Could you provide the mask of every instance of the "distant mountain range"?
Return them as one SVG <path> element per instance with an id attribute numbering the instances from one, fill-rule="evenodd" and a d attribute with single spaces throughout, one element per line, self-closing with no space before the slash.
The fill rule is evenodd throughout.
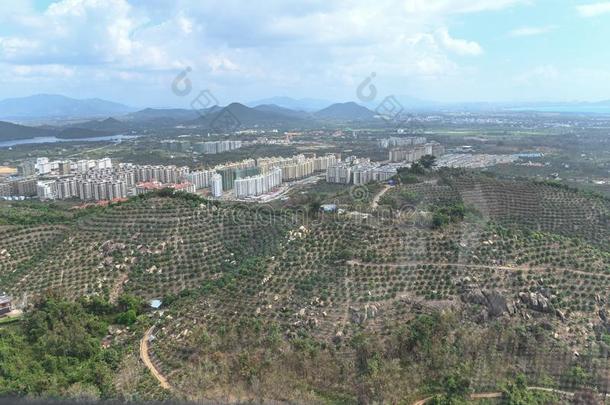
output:
<path id="1" fill-rule="evenodd" d="M 347 102 L 345 103 L 341 103 L 333 104 L 313 114 L 315 118 L 324 120 L 341 121 L 370 121 L 375 119 L 376 113 L 354 102 Z"/>
<path id="2" fill-rule="evenodd" d="M 243 127 L 257 127 L 292 126 L 304 123 L 304 117 L 300 117 L 294 111 L 283 109 L 282 107 L 266 105 L 251 108 L 239 103 L 232 103 L 227 106 L 204 114 L 191 123 L 207 128 L 220 130 L 225 129 L 235 129 Z"/>
<path id="3" fill-rule="evenodd" d="M 254 107 L 262 105 L 274 105 L 292 110 L 310 112 L 318 111 L 329 106 L 334 103 L 333 101 L 311 98 L 304 98 L 296 99 L 289 97 L 281 96 L 283 97 L 272 97 L 249 102 L 245 104 L 250 107 Z"/>
<path id="4" fill-rule="evenodd" d="M 23 139 L 27 139 L 39 137 L 50 136 L 52 130 L 45 128 L 31 127 L 15 124 L 8 122 L 4 122 L 0 121 L 0 141 L 11 140 Z"/>
<path id="5" fill-rule="evenodd" d="M 378 122 L 379 118 L 375 110 L 379 104 L 370 103 L 366 106 L 353 102 L 338 103 L 326 105 L 327 101 L 312 99 L 295 99 L 280 97 L 262 100 L 262 104 L 250 106 L 234 102 L 224 107 L 214 106 L 200 110 L 174 108 L 170 109 L 158 109 L 148 108 L 136 111 L 124 105 L 96 99 L 78 100 L 56 95 L 39 95 L 17 99 L 8 99 L 0 102 L 0 118 L 24 123 L 26 118 L 41 117 L 63 117 L 68 118 L 60 125 L 29 126 L 0 121 L 0 140 L 26 139 L 45 136 L 54 136 L 68 138 L 84 138 L 118 134 L 141 129 L 154 129 L 184 126 L 216 131 L 229 131 L 251 128 L 278 128 L 282 129 L 309 128 L 319 125 L 364 122 Z M 484 103 L 436 104 L 402 96 L 397 96 L 398 103 L 407 111 L 416 109 L 412 105 L 421 105 L 421 110 L 438 111 L 466 111 L 479 112 L 534 111 L 543 112 L 610 113 L 610 101 L 595 102 L 535 103 Z M 314 105 L 325 105 L 321 109 L 310 110 Z M 277 101 L 283 105 L 268 102 Z"/>
<path id="6" fill-rule="evenodd" d="M 312 114 L 308 112 L 301 110 L 296 110 L 287 108 L 273 104 L 262 104 L 254 107 L 254 109 L 260 111 L 273 113 L 295 118 L 304 119 L 311 118 Z"/>
<path id="7" fill-rule="evenodd" d="M 207 109 L 197 111 L 186 109 L 147 109 L 132 113 L 120 118 L 126 123 L 150 124 L 154 123 L 158 125 L 182 125 L 197 126 L 210 129 L 224 125 L 235 126 L 243 128 L 252 127 L 283 127 L 306 126 L 321 120 L 328 121 L 359 121 L 375 119 L 375 113 L 367 108 L 352 102 L 334 104 L 315 112 L 308 112 L 300 110 L 294 110 L 273 104 L 265 104 L 249 107 L 240 103 L 232 103 L 224 107 L 214 106 Z"/>
<path id="8" fill-rule="evenodd" d="M 100 99 L 78 99 L 52 94 L 40 94 L 31 96 L 18 98 L 11 98 L 0 101 L 0 120 L 22 123 L 41 122 L 39 123 L 62 122 L 113 117 L 121 121 L 132 122 L 156 122 L 162 125 L 167 125 L 195 120 L 212 112 L 217 112 L 223 107 L 215 106 L 199 112 L 191 109 L 171 108 L 166 109 L 154 108 L 138 109 L 122 104 Z M 394 95 L 394 99 L 406 110 L 445 111 L 524 111 L 594 113 L 610 113 L 610 100 L 595 102 L 551 102 L 547 101 L 535 102 L 485 102 L 441 103 L 403 95 Z M 328 100 L 312 98 L 302 98 L 298 99 L 282 96 L 252 101 L 242 105 L 262 112 L 275 113 L 297 119 L 326 118 L 322 112 L 332 105 L 346 105 L 350 103 L 334 103 Z M 373 101 L 361 104 L 373 112 L 384 99 L 380 96 Z M 363 119 L 349 114 L 344 118 L 355 119 Z M 339 107 L 335 107 L 335 111 L 339 112 Z"/>
<path id="9" fill-rule="evenodd" d="M 147 108 L 142 110 L 130 113 L 120 119 L 132 122 L 155 122 L 164 123 L 170 121 L 175 123 L 194 120 L 199 117 L 199 113 L 192 109 L 181 109 L 177 108 L 173 109 L 159 109 Z"/>
<path id="10" fill-rule="evenodd" d="M 233 103 L 221 109 L 202 116 L 193 123 L 199 125 L 212 128 L 217 127 L 222 120 L 228 118 L 232 119 L 241 127 L 308 127 L 320 122 L 332 121 L 346 123 L 360 121 L 370 121 L 377 120 L 375 113 L 365 107 L 353 102 L 333 104 L 316 112 L 309 113 L 302 111 L 297 111 L 271 104 L 258 105 L 252 108 L 239 103 Z"/>
<path id="11" fill-rule="evenodd" d="M 215 106 L 199 111 L 188 109 L 146 109 L 100 120 L 91 120 L 60 126 L 52 126 L 48 125 L 35 127 L 20 125 L 7 122 L 0 122 L 0 140 L 13 140 L 47 136 L 54 136 L 66 138 L 83 138 L 117 134 L 144 128 L 160 128 L 175 127 L 179 125 L 199 128 L 210 131 L 230 131 L 249 128 L 300 128 L 311 127 L 323 122 L 344 123 L 376 120 L 375 113 L 367 108 L 352 102 L 331 105 L 316 112 L 297 111 L 271 104 L 258 105 L 253 108 L 239 103 L 232 103 L 225 107 Z"/>
<path id="12" fill-rule="evenodd" d="M 42 94 L 27 97 L 7 99 L 0 101 L 0 119 L 7 120 L 24 120 L 50 118 L 85 118 L 104 117 L 122 115 L 134 111 L 135 109 L 122 104 L 99 99 L 76 99 L 58 95 Z"/>
<path id="13" fill-rule="evenodd" d="M 88 138 L 111 135 L 118 132 L 101 130 L 90 128 L 66 127 L 51 127 L 47 126 L 33 127 L 16 124 L 0 121 L 0 141 L 19 140 L 53 136 L 66 139 L 73 138 Z"/>

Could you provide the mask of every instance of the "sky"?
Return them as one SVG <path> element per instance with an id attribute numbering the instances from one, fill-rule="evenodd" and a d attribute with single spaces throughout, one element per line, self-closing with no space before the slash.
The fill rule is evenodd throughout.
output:
<path id="1" fill-rule="evenodd" d="M 306 97 L 339 101 L 358 100 L 358 86 L 369 76 L 379 96 L 404 95 L 420 99 L 447 102 L 488 101 L 594 101 L 610 99 L 610 1 L 583 0 L 241 0 L 0 0 L 0 99 L 42 93 L 61 94 L 78 98 L 102 98 L 137 106 L 188 106 L 204 89 L 222 104 L 237 101 L 243 102 L 275 96 Z"/>

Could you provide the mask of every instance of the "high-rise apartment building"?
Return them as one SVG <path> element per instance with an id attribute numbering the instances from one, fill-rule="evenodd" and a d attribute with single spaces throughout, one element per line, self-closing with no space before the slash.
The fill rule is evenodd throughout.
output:
<path id="1" fill-rule="evenodd" d="M 186 177 L 188 182 L 194 184 L 197 189 L 206 188 L 210 186 L 212 177 L 216 172 L 213 170 L 203 170 L 199 171 L 194 171 L 189 173 Z"/>
<path id="2" fill-rule="evenodd" d="M 235 193 L 238 198 L 256 196 L 267 193 L 281 184 L 282 180 L 283 172 L 282 168 L 277 167 L 270 170 L 269 172 L 250 177 L 235 180 Z"/>
<path id="3" fill-rule="evenodd" d="M 28 177 L 36 175 L 36 161 L 28 159 L 21 164 L 18 169 L 19 171 L 20 176 L 24 177 Z"/>
<path id="4" fill-rule="evenodd" d="M 52 180 L 47 181 L 37 181 L 37 191 L 36 193 L 38 198 L 42 200 L 56 199 L 57 195 L 57 186 L 56 181 Z"/>
<path id="5" fill-rule="evenodd" d="M 344 163 L 340 163 L 329 166 L 326 172 L 326 181 L 329 183 L 336 183 L 349 184 L 351 181 L 351 167 Z"/>
<path id="6" fill-rule="evenodd" d="M 213 176 L 212 174 L 211 183 L 211 192 L 212 196 L 217 197 L 221 197 L 223 193 L 223 181 L 221 175 L 217 173 L 216 172 Z"/>
<path id="7" fill-rule="evenodd" d="M 427 143 L 403 148 L 391 149 L 389 152 L 389 160 L 392 162 L 415 162 L 425 155 L 431 155 L 439 157 L 444 154 L 444 147 L 440 143 L 432 141 Z"/>

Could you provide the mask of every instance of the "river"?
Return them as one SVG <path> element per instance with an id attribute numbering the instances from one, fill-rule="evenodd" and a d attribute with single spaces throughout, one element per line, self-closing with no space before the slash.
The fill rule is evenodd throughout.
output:
<path id="1" fill-rule="evenodd" d="M 102 141 L 119 142 L 130 139 L 137 138 L 137 135 L 124 135 L 121 134 L 117 135 L 82 138 L 60 138 L 53 136 L 23 139 L 0 141 L 0 148 L 4 148 L 27 144 L 41 144 L 46 143 L 69 142 L 84 142 L 82 141 L 91 142 Z"/>

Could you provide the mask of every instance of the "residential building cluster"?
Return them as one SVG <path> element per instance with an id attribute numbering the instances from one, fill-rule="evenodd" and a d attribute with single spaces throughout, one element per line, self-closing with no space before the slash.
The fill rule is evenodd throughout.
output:
<path id="1" fill-rule="evenodd" d="M 38 159 L 25 161 L 19 168 L 21 175 L 28 174 L 30 176 L 16 178 L 0 184 L 0 197 L 21 199 L 35 196 L 42 200 L 59 199 L 79 199 L 84 201 L 99 200 L 112 200 L 132 196 L 145 191 L 161 187 L 168 187 L 176 189 L 195 192 L 197 186 L 189 180 L 198 176 L 198 172 L 191 173 L 188 167 L 121 164 L 114 165 L 109 157 L 95 160 L 63 161 L 50 161 L 47 157 Z M 199 185 L 204 186 L 206 181 L 203 175 L 199 175 Z"/>
<path id="2" fill-rule="evenodd" d="M 412 137 L 392 137 L 380 139 L 378 140 L 378 144 L 380 148 L 386 149 L 390 148 L 410 146 L 423 144 L 427 142 L 427 139 L 424 137 L 416 137 L 410 136 Z"/>
<path id="3" fill-rule="evenodd" d="M 101 170 L 113 167 L 110 157 L 96 160 L 80 160 L 76 162 L 65 160 L 50 161 L 47 157 L 40 157 L 36 159 L 29 159 L 23 162 L 18 168 L 20 176 L 25 177 L 29 177 L 39 175 L 69 175 L 74 172 L 81 173 L 85 173 L 91 169 Z"/>
<path id="4" fill-rule="evenodd" d="M 172 189 L 176 191 L 180 191 L 192 193 L 196 193 L 196 188 L 194 184 L 186 182 L 182 183 L 177 183 L 167 184 L 154 180 L 152 181 L 144 182 L 136 184 L 136 195 L 144 194 L 152 191 L 159 190 L 166 188 Z"/>
<path id="5" fill-rule="evenodd" d="M 120 164 L 119 167 L 126 170 L 133 170 L 136 182 L 146 182 L 157 181 L 163 183 L 169 183 L 173 184 L 178 183 L 185 179 L 189 172 L 189 168 L 185 166 L 179 167 L 172 165 L 144 165 Z"/>
<path id="6" fill-rule="evenodd" d="M 256 196 L 267 193 L 282 184 L 283 168 L 275 167 L 265 173 L 240 179 L 236 179 L 234 184 L 236 197 L 241 198 Z"/>
<path id="7" fill-rule="evenodd" d="M 215 170 L 196 170 L 198 171 L 193 171 L 187 174 L 186 179 L 189 183 L 193 184 L 198 189 L 206 188 L 210 187 L 212 183 L 212 179 L 216 172 Z"/>
<path id="8" fill-rule="evenodd" d="M 446 154 L 437 160 L 437 166 L 441 167 L 462 168 L 481 168 L 504 164 L 509 164 L 519 160 L 519 156 L 506 154 L 501 155 L 481 154 L 459 153 L 455 153 L 453 154 Z"/>
<path id="9" fill-rule="evenodd" d="M 433 155 L 440 158 L 444 153 L 444 147 L 439 143 L 431 140 L 430 142 L 404 147 L 390 149 L 389 154 L 389 160 L 392 162 L 404 162 L 411 163 L 416 161 L 426 155 Z"/>
<path id="10" fill-rule="evenodd" d="M 211 141 L 207 142 L 195 143 L 193 147 L 195 151 L 205 154 L 216 154 L 230 151 L 236 149 L 242 148 L 242 141 L 238 140 L 225 140 L 223 141 Z"/>
<path id="11" fill-rule="evenodd" d="M 294 181 L 311 175 L 315 172 L 325 171 L 331 165 L 336 163 L 337 159 L 334 154 L 328 154 L 324 156 L 316 157 L 309 157 L 302 154 L 287 158 L 278 157 L 262 158 L 257 159 L 257 165 L 263 173 L 264 173 L 272 168 L 279 167 L 282 169 L 282 177 L 283 181 Z"/>
<path id="12" fill-rule="evenodd" d="M 331 165 L 337 163 L 337 157 L 333 154 L 328 154 L 321 157 L 300 155 L 289 157 L 265 157 L 257 159 L 255 166 L 251 166 L 249 161 L 247 166 L 243 165 L 241 168 L 232 170 L 233 176 L 229 176 L 226 169 L 219 171 L 223 178 L 223 189 L 227 191 L 227 176 L 233 183 L 230 188 L 234 188 L 236 197 L 240 198 L 256 196 L 267 193 L 278 186 L 283 182 L 287 182 L 299 180 L 310 176 L 317 172 L 325 171 Z"/>
<path id="13" fill-rule="evenodd" d="M 329 167 L 326 172 L 326 182 L 333 183 L 361 185 L 374 181 L 387 181 L 397 173 L 398 168 L 403 167 L 404 163 L 392 163 L 386 164 L 372 163 L 368 161 L 351 160 L 356 164 L 351 164 L 347 161 L 340 162 Z"/>
<path id="14" fill-rule="evenodd" d="M 256 168 L 256 161 L 253 159 L 245 159 L 245 160 L 218 165 L 213 168 L 221 177 L 222 183 L 222 187 L 224 191 L 230 190 L 234 188 L 234 182 L 237 177 L 247 177 L 253 175 L 258 174 L 258 170 Z"/>
<path id="15" fill-rule="evenodd" d="M 351 166 L 347 163 L 343 162 L 332 165 L 327 168 L 326 175 L 326 181 L 329 183 L 334 183 L 351 184 Z"/>
<path id="16" fill-rule="evenodd" d="M 21 173 L 31 175 L 27 177 L 11 178 L 5 182 L 0 183 L 0 197 L 11 197 L 20 195 L 24 198 L 37 197 L 42 200 L 67 199 L 78 199 L 83 201 L 112 200 L 141 194 L 162 188 L 170 188 L 183 191 L 192 192 L 209 187 L 212 197 L 222 197 L 225 191 L 232 190 L 237 198 L 247 198 L 271 192 L 285 182 L 291 182 L 306 178 L 317 172 L 328 172 L 339 163 L 337 156 L 330 154 L 320 156 L 299 154 L 291 157 L 268 157 L 232 162 L 205 169 L 191 170 L 187 166 L 163 165 L 140 165 L 128 163 L 113 163 L 111 159 L 68 161 L 49 161 L 46 157 L 24 162 L 20 169 Z M 368 174 L 363 168 L 360 175 L 358 164 L 370 164 L 370 160 L 350 159 L 349 182 L 353 165 L 358 181 L 366 181 Z"/>
<path id="17" fill-rule="evenodd" d="M 36 196 L 37 188 L 37 177 L 19 177 L 0 183 L 0 197 L 9 198 L 13 198 L 18 199 Z"/>
<path id="18" fill-rule="evenodd" d="M 241 140 L 225 140 L 215 141 L 193 142 L 185 140 L 168 140 L 160 142 L 163 148 L 172 151 L 185 152 L 191 149 L 196 152 L 207 154 L 217 154 L 241 148 L 243 144 Z"/>
<path id="19" fill-rule="evenodd" d="M 396 165 L 388 164 L 384 165 L 370 164 L 360 164 L 362 165 L 357 165 L 352 168 L 352 183 L 355 185 L 362 185 L 374 181 L 386 181 L 397 174 L 397 169 L 403 165 Z"/>

